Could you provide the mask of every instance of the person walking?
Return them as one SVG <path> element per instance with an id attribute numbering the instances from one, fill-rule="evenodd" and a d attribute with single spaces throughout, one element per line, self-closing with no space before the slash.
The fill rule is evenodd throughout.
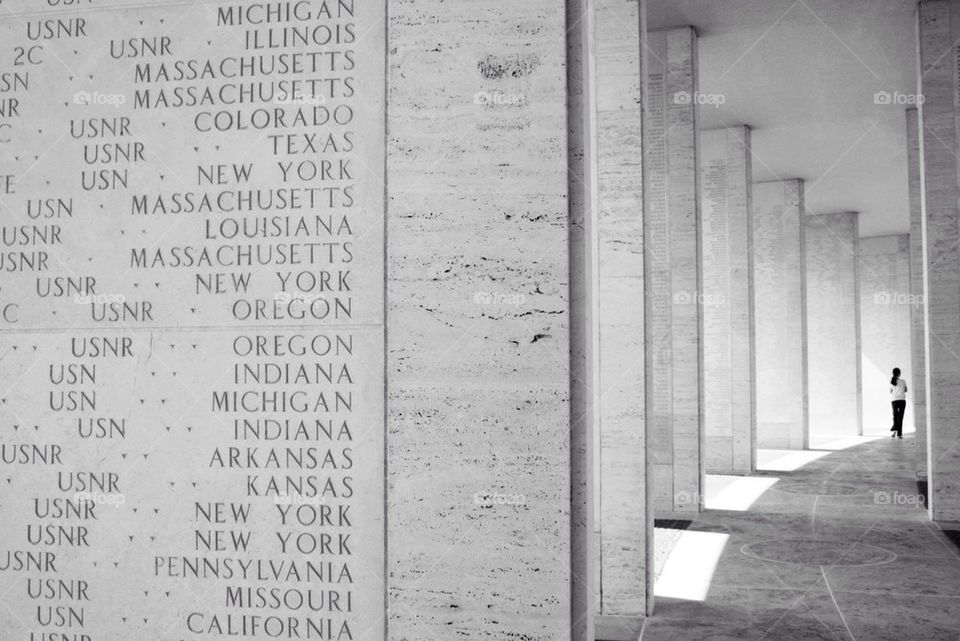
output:
<path id="1" fill-rule="evenodd" d="M 902 432 L 903 422 L 906 406 L 906 394 L 908 390 L 907 383 L 901 376 L 901 370 L 895 367 L 892 372 L 892 377 L 890 383 L 890 389 L 893 417 L 893 425 L 891 428 L 891 437 L 902 439 Z"/>

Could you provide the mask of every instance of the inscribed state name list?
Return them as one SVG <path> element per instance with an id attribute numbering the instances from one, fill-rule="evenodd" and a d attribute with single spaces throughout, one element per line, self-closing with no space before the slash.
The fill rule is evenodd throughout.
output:
<path id="1" fill-rule="evenodd" d="M 0 357 L 0 580 L 2 637 L 29 641 L 230 638 L 382 639 L 384 634 L 384 97 L 385 20 L 383 3 L 355 0 L 254 3 L 212 2 L 101 3 L 77 0 L 9 1 L 0 24 Z"/>

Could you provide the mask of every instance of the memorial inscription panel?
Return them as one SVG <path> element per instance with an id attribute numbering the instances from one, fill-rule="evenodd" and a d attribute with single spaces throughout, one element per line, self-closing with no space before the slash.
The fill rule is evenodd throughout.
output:
<path id="1" fill-rule="evenodd" d="M 6 1 L 0 23 L 0 474 L 0 622 L 5 640 L 81 641 L 218 637 L 380 640 L 384 637 L 384 7 L 368 0 L 112 3 Z"/>
<path id="2" fill-rule="evenodd" d="M 701 192 L 701 267 L 704 293 L 700 301 L 703 317 L 703 347 L 704 429 L 706 437 L 705 462 L 707 470 L 714 473 L 749 473 L 753 471 L 755 454 L 755 429 L 753 346 L 752 249 L 751 245 L 752 203 L 751 132 L 748 126 L 702 131 L 700 152 Z"/>
<path id="3" fill-rule="evenodd" d="M 756 395 L 757 443 L 759 448 L 782 449 L 805 449 L 808 444 L 808 382 L 807 377 L 805 231 L 804 182 L 794 179 L 781 181 L 754 183 L 753 188 L 753 219 L 752 228 L 755 348 L 754 352 Z"/>
<path id="4" fill-rule="evenodd" d="M 699 217 L 697 159 L 697 35 L 691 27 L 649 32 L 646 42 L 649 54 L 644 140 L 645 158 L 645 214 L 646 308 L 649 315 L 647 345 L 652 352 L 646 377 L 649 386 L 647 416 L 652 421 L 650 446 L 653 454 L 654 502 L 659 515 L 684 512 L 698 512 L 703 481 L 699 341 L 701 323 L 698 224 Z"/>
<path id="5" fill-rule="evenodd" d="M 657 64 L 666 58 L 666 33 L 656 32 L 649 35 L 649 44 L 658 55 L 650 56 L 646 88 L 648 92 L 643 146 L 645 150 L 644 168 L 648 176 L 645 182 L 645 251 L 648 256 L 647 286 L 648 347 L 651 351 L 652 371 L 661 373 L 672 371 L 673 361 L 672 303 L 670 273 L 670 239 L 669 228 L 667 91 L 665 63 Z M 673 381 L 671 376 L 659 375 L 648 381 L 649 416 L 652 437 L 649 447 L 654 448 L 654 463 L 653 467 L 655 502 L 660 509 L 672 509 L 674 492 L 673 448 L 674 442 L 672 419 L 673 395 Z"/>
<path id="6" fill-rule="evenodd" d="M 833 437 L 862 435 L 860 295 L 858 255 L 859 251 L 859 231 L 858 214 L 854 212 L 806 215 L 806 274 L 808 374 L 809 396 L 809 429 L 811 435 Z"/>

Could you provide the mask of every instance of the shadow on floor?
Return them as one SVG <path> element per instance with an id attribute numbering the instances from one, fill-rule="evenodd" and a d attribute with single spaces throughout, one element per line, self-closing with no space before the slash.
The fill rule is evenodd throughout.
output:
<path id="1" fill-rule="evenodd" d="M 657 521 L 658 595 L 654 615 L 647 620 L 642 637 L 646 641 L 746 641 L 839 640 L 872 641 L 915 639 L 954 641 L 960 640 L 960 532 L 943 532 L 926 515 L 926 488 L 917 482 L 914 467 L 915 444 L 912 435 L 902 439 L 854 439 L 846 449 L 831 449 L 790 471 L 762 471 L 748 477 L 723 477 L 709 486 L 707 504 L 740 505 L 740 509 L 709 509 L 690 522 Z"/>

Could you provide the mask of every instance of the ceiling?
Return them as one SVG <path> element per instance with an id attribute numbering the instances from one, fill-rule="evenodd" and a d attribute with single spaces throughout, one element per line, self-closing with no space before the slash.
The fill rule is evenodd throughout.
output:
<path id="1" fill-rule="evenodd" d="M 718 107 L 706 105 L 701 108 L 701 124 L 704 129 L 743 124 L 753 126 L 754 180 L 759 181 L 792 178 L 805 179 L 807 208 L 810 213 L 860 211 L 861 237 L 909 232 L 909 220 L 905 105 L 875 104 L 874 95 L 881 91 L 911 95 L 916 93 L 915 0 L 646 0 L 649 29 L 694 25 L 700 35 L 700 93 L 722 95 L 726 102 Z"/>

